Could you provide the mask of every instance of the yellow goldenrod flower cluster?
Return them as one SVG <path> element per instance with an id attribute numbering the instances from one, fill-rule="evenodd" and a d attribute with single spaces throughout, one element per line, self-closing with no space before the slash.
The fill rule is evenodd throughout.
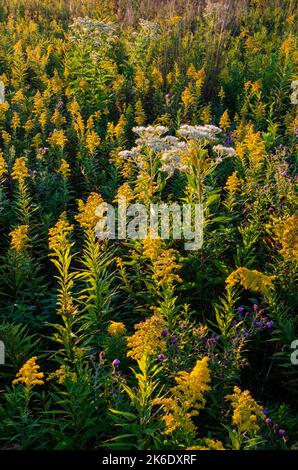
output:
<path id="1" fill-rule="evenodd" d="M 232 175 L 228 177 L 226 184 L 224 188 L 225 189 L 230 192 L 235 192 L 239 189 L 240 183 L 240 181 L 237 175 L 237 171 L 234 171 Z"/>
<path id="2" fill-rule="evenodd" d="M 237 428 L 240 433 L 251 432 L 256 432 L 259 430 L 258 419 L 263 420 L 265 419 L 265 415 L 262 412 L 262 408 L 252 397 L 248 390 L 242 392 L 239 387 L 235 386 L 233 390 L 234 393 L 231 395 L 227 395 L 226 398 L 231 401 L 231 403 L 233 410 L 232 422 Z"/>
<path id="3" fill-rule="evenodd" d="M 204 438 L 202 444 L 203 445 L 193 446 L 186 449 L 189 450 L 214 450 L 221 451 L 225 450 L 225 449 L 222 442 L 218 440 L 216 440 L 209 438 Z"/>
<path id="4" fill-rule="evenodd" d="M 179 275 L 175 274 L 176 269 L 177 270 L 181 268 L 177 261 L 177 253 L 174 249 L 169 249 L 162 252 L 153 262 L 153 278 L 157 283 L 158 287 L 172 287 L 175 282 L 181 282 L 181 279 Z"/>
<path id="5" fill-rule="evenodd" d="M 64 159 L 62 159 L 60 165 L 60 166 L 57 171 L 60 174 L 65 178 L 68 178 L 70 176 L 71 172 L 69 163 Z"/>
<path id="6" fill-rule="evenodd" d="M 219 124 L 219 126 L 223 131 L 227 131 L 231 126 L 231 122 L 229 117 L 228 110 L 225 110 L 221 117 Z"/>
<path id="7" fill-rule="evenodd" d="M 29 172 L 27 166 L 27 158 L 25 157 L 19 157 L 21 158 L 17 158 L 14 164 L 12 171 L 12 176 L 13 180 L 17 180 L 18 182 L 22 182 L 29 176 Z"/>
<path id="8" fill-rule="evenodd" d="M 60 219 L 55 225 L 55 226 L 49 229 L 49 248 L 54 251 L 62 251 L 68 248 L 70 244 L 68 238 L 69 234 L 73 232 L 74 227 L 66 220 Z"/>
<path id="9" fill-rule="evenodd" d="M 60 368 L 55 371 L 48 376 L 48 380 L 56 379 L 58 384 L 63 384 L 68 378 L 71 382 L 75 383 L 77 380 L 77 375 L 75 372 L 71 372 L 69 368 L 65 365 L 63 363 Z"/>
<path id="10" fill-rule="evenodd" d="M 238 141 L 236 145 L 236 154 L 244 163 L 246 156 L 252 169 L 259 169 L 266 157 L 265 142 L 262 140 L 260 132 L 254 132 L 252 123 L 246 127 L 245 131 L 245 136 L 242 142 Z"/>
<path id="11" fill-rule="evenodd" d="M 129 184 L 126 182 L 120 186 L 117 192 L 117 195 L 115 199 L 115 202 L 119 202 L 119 198 L 124 198 L 127 200 L 125 201 L 127 205 L 131 204 L 131 202 L 135 199 L 135 195 L 134 195 L 132 190 Z"/>
<path id="12" fill-rule="evenodd" d="M 205 357 L 197 361 L 196 365 L 190 373 L 184 371 L 179 373 L 176 379 L 177 385 L 170 390 L 172 396 L 169 398 L 156 399 L 156 404 L 162 404 L 165 413 L 162 419 L 166 425 L 166 434 L 171 434 L 177 429 L 186 433 L 191 433 L 195 431 L 195 427 L 191 419 L 194 416 L 198 415 L 199 410 L 205 406 L 206 402 L 204 394 L 212 389 L 209 385 L 211 379 L 208 364 L 209 358 Z"/>
<path id="13" fill-rule="evenodd" d="M 85 144 L 87 149 L 92 156 L 95 152 L 95 151 L 99 146 L 101 142 L 101 140 L 97 133 L 93 130 L 91 130 L 91 131 L 87 133 L 86 138 Z"/>
<path id="14" fill-rule="evenodd" d="M 88 197 L 88 198 L 85 204 L 82 199 L 77 201 L 78 206 L 79 214 L 75 217 L 78 222 L 82 228 L 89 230 L 93 230 L 95 227 L 99 219 L 96 213 L 96 208 L 104 202 L 101 196 L 97 193 L 92 192 Z"/>
<path id="15" fill-rule="evenodd" d="M 28 225 L 22 225 L 11 231 L 10 234 L 9 234 L 11 238 L 11 246 L 14 250 L 18 252 L 25 248 L 28 244 L 29 240 L 28 233 L 29 228 Z"/>
<path id="16" fill-rule="evenodd" d="M 112 336 L 122 336 L 126 333 L 126 329 L 125 325 L 121 322 L 119 322 L 111 321 L 108 327 L 108 333 Z"/>
<path id="17" fill-rule="evenodd" d="M 140 360 L 144 355 L 151 356 L 156 355 L 165 351 L 166 346 L 165 342 L 162 338 L 162 332 L 165 326 L 162 318 L 158 315 L 154 315 L 143 322 L 136 324 L 134 327 L 136 331 L 131 337 L 129 337 L 127 342 L 129 350 L 127 354 L 128 357 L 131 357 L 136 360 Z"/>
<path id="18" fill-rule="evenodd" d="M 7 165 L 2 152 L 0 152 L 0 178 L 5 174 L 7 173 Z"/>
<path id="19" fill-rule="evenodd" d="M 27 389 L 30 389 L 36 385 L 43 385 L 44 381 L 43 380 L 44 376 L 44 372 L 39 372 L 40 368 L 36 363 L 37 357 L 34 356 L 26 362 L 22 368 L 18 372 L 15 379 L 13 380 L 13 384 L 23 383 Z"/>
<path id="20" fill-rule="evenodd" d="M 227 288 L 231 288 L 236 285 L 239 284 L 247 290 L 250 290 L 254 292 L 260 292 L 263 294 L 267 294 L 270 290 L 274 289 L 273 282 L 276 276 L 268 276 L 256 270 L 250 270 L 244 267 L 240 267 L 235 271 L 230 274 L 226 280 Z"/>
<path id="21" fill-rule="evenodd" d="M 63 150 L 65 146 L 68 141 L 68 140 L 63 130 L 58 130 L 56 128 L 48 139 L 49 144 L 53 146 L 59 147 Z"/>
<path id="22" fill-rule="evenodd" d="M 287 218 L 277 229 L 277 235 L 282 246 L 280 252 L 286 260 L 294 260 L 298 262 L 298 218 L 297 214 Z"/>
<path id="23" fill-rule="evenodd" d="M 162 249 L 163 243 L 162 239 L 160 238 L 153 238 L 147 237 L 147 238 L 143 240 L 143 255 L 148 258 L 150 258 L 151 261 L 155 261 L 159 255 Z"/>

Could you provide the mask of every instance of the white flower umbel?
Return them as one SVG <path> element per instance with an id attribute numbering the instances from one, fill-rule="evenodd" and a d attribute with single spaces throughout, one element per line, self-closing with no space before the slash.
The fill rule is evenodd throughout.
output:
<path id="1" fill-rule="evenodd" d="M 213 150 L 218 153 L 220 154 L 224 154 L 230 156 L 235 156 L 236 154 L 236 152 L 234 148 L 232 147 L 227 147 L 220 145 L 215 145 L 217 146 L 213 146 Z"/>

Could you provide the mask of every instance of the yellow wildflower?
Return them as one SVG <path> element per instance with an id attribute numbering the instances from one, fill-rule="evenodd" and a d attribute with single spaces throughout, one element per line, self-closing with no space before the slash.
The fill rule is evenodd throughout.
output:
<path id="1" fill-rule="evenodd" d="M 58 384 L 63 384 L 68 379 L 73 383 L 77 383 L 77 375 L 75 372 L 71 372 L 69 368 L 65 365 L 63 363 L 60 368 L 50 374 L 49 375 L 47 380 L 57 379 Z"/>
<path id="2" fill-rule="evenodd" d="M 17 374 L 15 379 L 13 380 L 13 384 L 23 383 L 26 388 L 30 390 L 33 386 L 38 385 L 43 385 L 44 381 L 43 382 L 44 373 L 39 371 L 40 367 L 36 363 L 37 357 L 33 357 L 27 361 Z"/>
<path id="3" fill-rule="evenodd" d="M 64 159 L 62 159 L 61 162 L 59 169 L 56 171 L 60 174 L 65 178 L 67 178 L 69 177 L 71 172 L 70 170 L 70 166 L 68 162 Z"/>
<path id="4" fill-rule="evenodd" d="M 222 115 L 219 124 L 219 126 L 222 130 L 227 131 L 227 129 L 229 129 L 231 125 L 231 123 L 227 109 Z"/>
<path id="5" fill-rule="evenodd" d="M 82 199 L 77 201 L 78 205 L 79 214 L 75 217 L 78 222 L 82 228 L 89 229 L 93 230 L 98 222 L 98 217 L 96 214 L 96 210 L 98 206 L 104 202 L 102 198 L 99 194 L 92 192 L 88 197 L 88 198 L 85 204 Z"/>
<path id="6" fill-rule="evenodd" d="M 174 282 L 181 282 L 181 278 L 173 271 L 180 269 L 180 265 L 176 262 L 176 256 L 177 252 L 173 249 L 169 249 L 164 251 L 159 255 L 157 259 L 153 261 L 153 279 L 157 281 L 157 285 L 163 287 L 161 286 L 166 286 L 171 287 Z"/>
<path id="7" fill-rule="evenodd" d="M 7 165 L 2 152 L 0 152 L 0 179 L 6 172 L 7 174 Z"/>
<path id="8" fill-rule="evenodd" d="M 201 119 L 204 124 L 208 124 L 210 123 L 212 119 L 211 109 L 211 105 L 209 102 L 209 104 L 201 108 L 200 115 L 200 117 Z"/>
<path id="9" fill-rule="evenodd" d="M 86 136 L 86 147 L 90 154 L 93 155 L 96 149 L 99 147 L 101 140 L 97 133 L 93 130 L 91 131 L 89 131 Z"/>
<path id="10" fill-rule="evenodd" d="M 125 136 L 126 120 L 125 115 L 122 114 L 120 117 L 118 122 L 114 130 L 115 137 L 119 140 Z"/>
<path id="11" fill-rule="evenodd" d="M 17 158 L 14 164 L 12 171 L 12 176 L 13 180 L 18 180 L 16 181 L 22 182 L 29 176 L 29 172 L 26 163 L 27 165 L 27 158 L 25 157 L 19 157 L 21 158 Z"/>
<path id="12" fill-rule="evenodd" d="M 22 225 L 11 231 L 10 234 L 9 234 L 11 238 L 11 246 L 14 250 L 18 252 L 25 248 L 28 244 L 29 240 L 28 233 L 29 228 L 28 225 Z"/>
<path id="13" fill-rule="evenodd" d="M 16 131 L 20 126 L 20 117 L 18 113 L 17 112 L 13 112 L 13 114 L 11 124 L 13 131 L 16 132 Z"/>
<path id="14" fill-rule="evenodd" d="M 209 385 L 211 379 L 208 364 L 209 357 L 205 357 L 201 360 L 198 360 L 193 370 L 189 373 L 184 371 L 179 373 L 175 379 L 177 383 L 170 391 L 172 395 L 170 398 L 164 398 L 155 400 L 155 404 L 162 404 L 166 415 L 162 418 L 166 425 L 166 429 L 165 434 L 171 434 L 177 429 L 188 434 L 195 431 L 195 427 L 191 419 L 194 416 L 198 415 L 199 410 L 205 406 L 206 402 L 204 394 L 212 389 Z"/>
<path id="15" fill-rule="evenodd" d="M 11 141 L 11 137 L 9 133 L 7 131 L 3 130 L 2 133 L 2 138 L 5 144 L 7 144 Z"/>
<path id="16" fill-rule="evenodd" d="M 70 244 L 68 238 L 69 234 L 73 231 L 74 227 L 66 220 L 60 218 L 60 219 L 55 225 L 55 226 L 49 229 L 49 248 L 54 251 L 60 251 L 69 248 Z"/>
<path id="17" fill-rule="evenodd" d="M 146 114 L 142 104 L 142 102 L 140 99 L 136 102 L 134 110 L 135 112 L 135 121 L 137 125 L 143 125 L 146 121 Z"/>
<path id="18" fill-rule="evenodd" d="M 251 432 L 256 432 L 259 430 L 259 426 L 257 422 L 257 418 L 264 420 L 265 416 L 262 412 L 263 407 L 259 405 L 252 397 L 248 390 L 242 392 L 239 387 L 235 386 L 233 390 L 234 393 L 225 397 L 230 400 L 233 410 L 232 422 L 237 428 L 240 433 Z"/>
<path id="19" fill-rule="evenodd" d="M 251 168 L 257 169 L 260 167 L 266 156 L 265 145 L 264 141 L 262 140 L 260 132 L 254 132 L 252 124 L 249 124 L 245 130 L 245 137 L 243 142 L 237 142 L 236 147 L 236 152 L 240 159 L 244 160 L 246 155 L 250 164 Z"/>
<path id="20" fill-rule="evenodd" d="M 108 327 L 108 333 L 112 336 L 122 336 L 126 333 L 126 329 L 125 325 L 121 322 L 119 322 L 111 321 Z"/>
<path id="21" fill-rule="evenodd" d="M 192 446 L 187 448 L 186 450 L 216 450 L 221 451 L 225 450 L 225 449 L 222 442 L 218 440 L 216 440 L 209 438 L 204 438 L 202 442 L 202 445 Z"/>
<path id="22" fill-rule="evenodd" d="M 277 234 L 279 238 L 279 242 L 281 243 L 282 247 L 280 252 L 285 259 L 290 260 L 294 260 L 298 262 L 298 215 L 294 215 L 289 217 L 282 223 L 281 223 L 277 229 Z"/>
<path id="23" fill-rule="evenodd" d="M 117 197 L 116 195 L 115 201 L 116 203 L 119 199 L 120 198 L 126 198 L 126 204 L 129 205 L 135 198 L 135 194 L 134 196 L 133 191 L 131 188 L 128 183 L 123 183 L 119 188 L 117 192 Z"/>
<path id="24" fill-rule="evenodd" d="M 190 88 L 189 87 L 185 87 L 187 88 L 183 91 L 181 99 L 186 108 L 190 108 L 195 102 L 195 98 Z"/>
<path id="25" fill-rule="evenodd" d="M 162 338 L 162 332 L 165 326 L 163 320 L 160 316 L 154 315 L 143 322 L 136 324 L 134 327 L 136 331 L 132 336 L 128 338 L 128 346 L 130 350 L 128 351 L 127 356 L 132 358 L 136 360 L 140 360 L 144 355 L 153 356 L 163 352 L 166 348 L 166 345 Z"/>
<path id="26" fill-rule="evenodd" d="M 240 267 L 235 271 L 230 274 L 226 280 L 227 287 L 231 289 L 234 285 L 239 284 L 243 286 L 246 290 L 250 290 L 254 292 L 260 292 L 263 294 L 267 294 L 269 290 L 274 289 L 273 281 L 275 278 L 275 276 L 268 276 L 256 270 L 250 270 L 244 267 Z"/>
<path id="27" fill-rule="evenodd" d="M 55 109 L 54 113 L 51 119 L 51 122 L 57 127 L 61 127 L 61 125 L 65 124 L 66 120 L 64 116 L 62 116 L 58 110 L 59 109 Z"/>
<path id="28" fill-rule="evenodd" d="M 50 145 L 60 147 L 63 149 L 65 146 L 68 140 L 63 130 L 58 130 L 56 128 L 48 139 L 48 143 L 49 141 Z"/>
<path id="29" fill-rule="evenodd" d="M 231 192 L 234 192 L 238 190 L 239 189 L 240 181 L 237 176 L 237 171 L 234 171 L 232 175 L 228 177 L 226 184 L 224 188 L 225 189 Z"/>
<path id="30" fill-rule="evenodd" d="M 155 239 L 147 237 L 143 241 L 143 255 L 146 257 L 150 258 L 151 261 L 155 261 L 158 257 L 161 251 L 163 243 L 161 239 L 162 238 L 155 238 Z"/>
<path id="31" fill-rule="evenodd" d="M 75 98 L 70 104 L 69 103 L 68 109 L 72 117 L 75 117 L 80 111 L 80 106 L 76 100 Z"/>
<path id="32" fill-rule="evenodd" d="M 26 133 L 30 133 L 33 128 L 34 128 L 34 121 L 32 119 L 28 119 L 24 125 L 24 129 Z"/>

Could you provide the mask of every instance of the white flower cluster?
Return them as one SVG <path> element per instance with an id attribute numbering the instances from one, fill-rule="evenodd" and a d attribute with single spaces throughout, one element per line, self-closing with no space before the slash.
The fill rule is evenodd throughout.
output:
<path id="1" fill-rule="evenodd" d="M 142 31 L 141 32 L 142 36 L 144 37 L 144 36 L 148 39 L 158 39 L 161 34 L 161 30 L 160 26 L 156 23 L 143 19 L 142 18 L 139 22 Z"/>
<path id="2" fill-rule="evenodd" d="M 116 26 L 112 22 L 106 23 L 98 21 L 94 21 L 89 17 L 87 16 L 83 18 L 79 17 L 74 19 L 73 23 L 69 26 L 72 34 L 71 39 L 76 42 L 83 43 L 91 43 L 93 47 L 99 47 L 107 44 L 107 42 L 111 41 L 117 37 L 115 34 L 116 30 Z"/>
<path id="3" fill-rule="evenodd" d="M 217 135 L 221 133 L 221 129 L 213 125 L 198 126 L 182 125 L 176 133 L 186 140 L 181 140 L 175 136 L 165 135 L 169 130 L 167 127 L 158 125 L 157 126 L 139 127 L 132 128 L 139 137 L 136 141 L 136 146 L 129 150 L 121 151 L 118 155 L 125 159 L 133 159 L 139 168 L 144 168 L 144 157 L 143 153 L 144 147 L 151 149 L 155 153 L 160 155 L 161 166 L 160 171 L 167 173 L 168 176 L 172 176 L 176 170 L 183 172 L 190 172 L 190 167 L 185 157 L 190 152 L 188 140 L 201 140 L 208 143 L 217 141 Z M 221 145 L 217 145 L 212 147 L 220 156 L 215 160 L 216 164 L 220 163 L 222 159 L 221 155 L 234 156 L 236 151 L 231 147 L 225 147 Z"/>
<path id="4" fill-rule="evenodd" d="M 218 153 L 227 155 L 232 156 L 236 155 L 236 152 L 234 148 L 232 147 L 226 147 L 219 144 L 220 145 L 213 146 L 213 150 Z"/>
<path id="5" fill-rule="evenodd" d="M 193 126 L 189 125 L 182 125 L 177 132 L 180 136 L 185 138 L 189 140 L 205 140 L 211 142 L 215 142 L 217 139 L 217 134 L 222 133 L 221 129 L 216 126 L 212 125 L 203 125 L 205 126 L 197 125 Z"/>

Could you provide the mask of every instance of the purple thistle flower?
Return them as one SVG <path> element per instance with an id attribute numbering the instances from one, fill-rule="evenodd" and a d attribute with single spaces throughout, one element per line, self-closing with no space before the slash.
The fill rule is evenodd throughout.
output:
<path id="1" fill-rule="evenodd" d="M 244 307 L 243 306 L 239 306 L 237 309 L 237 311 L 240 315 L 244 310 Z"/>
<path id="2" fill-rule="evenodd" d="M 266 328 L 270 329 L 271 328 L 273 327 L 273 321 L 271 320 L 272 321 L 268 321 L 266 324 Z"/>
<path id="3" fill-rule="evenodd" d="M 262 409 L 262 413 L 265 415 L 267 415 L 269 411 L 267 408 L 263 408 L 265 409 Z"/>
<path id="4" fill-rule="evenodd" d="M 167 336 L 168 332 L 168 331 L 164 329 L 163 331 L 162 329 L 162 333 L 161 333 L 163 337 Z"/>
<path id="5" fill-rule="evenodd" d="M 287 175 L 286 171 L 284 171 L 280 174 L 284 177 L 288 176 Z"/>
<path id="6" fill-rule="evenodd" d="M 120 360 L 118 359 L 114 359 L 112 363 L 113 367 L 118 367 L 116 366 L 120 365 Z"/>
<path id="7" fill-rule="evenodd" d="M 164 354 L 160 354 L 156 357 L 161 361 L 163 361 L 165 358 Z"/>
<path id="8" fill-rule="evenodd" d="M 279 436 L 284 437 L 286 435 L 286 431 L 283 429 L 279 429 L 278 432 Z"/>
<path id="9" fill-rule="evenodd" d="M 256 312 L 260 311 L 259 310 L 259 306 L 256 304 L 253 305 L 253 310 Z"/>
<path id="10" fill-rule="evenodd" d="M 170 339 L 170 340 L 172 344 L 176 344 L 177 342 L 177 338 L 173 337 Z"/>
<path id="11" fill-rule="evenodd" d="M 267 425 L 272 425 L 273 423 L 272 419 L 268 418 L 267 417 L 265 421 Z"/>
<path id="12" fill-rule="evenodd" d="M 248 338 L 247 337 L 249 336 L 249 332 L 247 331 L 244 332 L 244 337 Z"/>

